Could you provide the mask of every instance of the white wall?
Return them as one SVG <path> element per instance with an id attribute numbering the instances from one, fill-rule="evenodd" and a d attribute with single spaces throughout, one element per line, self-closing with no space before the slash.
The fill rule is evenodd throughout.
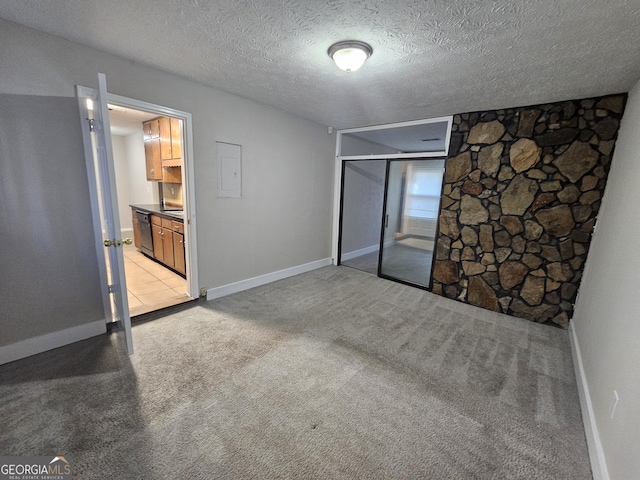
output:
<path id="1" fill-rule="evenodd" d="M 146 179 L 146 168 L 142 127 L 140 131 L 126 136 L 112 135 L 112 141 L 116 179 L 120 224 L 122 230 L 133 230 L 130 204 L 159 204 L 159 197 L 158 182 L 151 182 Z"/>
<path id="2" fill-rule="evenodd" d="M 121 136 L 112 135 L 112 143 L 116 181 L 119 212 L 120 226 L 122 230 L 133 229 L 131 211 L 129 206 L 130 200 L 129 168 L 125 144 L 125 137 Z"/>
<path id="3" fill-rule="evenodd" d="M 576 305 L 572 324 L 581 355 L 584 377 L 593 409 L 592 413 L 610 478 L 624 480 L 638 477 L 640 470 L 640 315 L 638 305 L 640 286 L 640 256 L 638 249 L 640 232 L 640 82 L 630 93 L 613 156 L 611 168 Z M 620 397 L 614 416 L 611 420 L 611 409 L 615 389 Z M 583 416 L 591 413 L 583 410 Z M 596 454 L 591 447 L 590 454 Z"/>
<path id="4" fill-rule="evenodd" d="M 30 95 L 7 95 L 0 92 L 0 237 L 2 245 L 0 255 L 0 363 L 17 359 L 16 354 L 30 352 L 33 345 L 21 344 L 7 350 L 2 347 L 47 334 L 75 328 L 104 319 L 86 170 L 81 136 L 75 135 L 80 127 L 77 101 L 71 98 Z M 55 338 L 54 345 L 59 346 L 59 338 Z"/>
<path id="5" fill-rule="evenodd" d="M 0 66 L 0 95 L 61 97 L 73 102 L 75 84 L 96 87 L 98 72 L 106 73 L 109 91 L 116 94 L 192 113 L 196 187 L 199 287 L 212 288 L 330 257 L 334 148 L 335 138 L 327 134 L 326 127 L 203 85 L 0 19 Z M 59 330 L 58 325 L 47 320 L 50 316 L 62 316 L 70 307 L 61 298 L 49 305 L 50 310 L 34 309 L 20 313 L 38 320 L 31 332 L 22 329 L 18 318 L 11 311 L 21 292 L 30 286 L 8 285 L 7 298 L 11 298 L 6 315 L 2 319 L 2 331 L 9 331 L 12 335 L 0 337 L 0 344 Z M 242 144 L 243 160 L 243 199 L 217 199 L 216 193 L 215 141 Z M 48 198 L 43 198 L 38 213 L 62 225 L 68 226 L 66 211 L 49 207 Z M 79 120 L 68 125 L 74 133 L 55 140 L 56 146 L 70 142 L 82 146 Z M 82 261 L 97 272 L 96 258 L 80 258 L 71 248 L 63 253 L 70 262 Z M 75 199 L 80 206 L 90 204 L 86 184 L 74 186 Z M 101 299 L 98 291 L 91 306 L 81 303 L 87 311 L 102 310 Z M 41 177 L 38 167 L 50 159 L 44 157 L 33 159 L 33 178 Z M 28 191 L 39 187 L 28 178 L 24 187 Z M 90 222 L 72 225 L 90 232 Z M 37 294 L 47 299 L 51 294 L 46 288 Z M 58 278 L 47 278 L 49 284 L 58 284 Z M 32 252 L 23 249 L 21 253 L 27 259 Z M 70 188 L 61 181 L 57 188 Z M 73 316 L 82 318 L 83 312 L 78 311 Z M 26 162 L 25 158 L 16 158 L 15 162 Z"/>
<path id="6" fill-rule="evenodd" d="M 129 198 L 127 205 L 134 204 L 157 204 L 160 200 L 158 186 L 158 182 L 151 182 L 146 179 L 146 162 L 145 158 L 143 134 L 142 127 L 140 131 L 124 137 L 125 143 L 125 150 L 128 164 L 129 190 L 128 194 Z"/>
<path id="7" fill-rule="evenodd" d="M 382 218 L 386 164 L 386 160 L 345 161 L 344 180 L 343 209 L 342 214 L 342 241 L 341 248 L 342 260 L 349 259 L 352 252 L 377 246 L 380 242 L 381 222 Z"/>

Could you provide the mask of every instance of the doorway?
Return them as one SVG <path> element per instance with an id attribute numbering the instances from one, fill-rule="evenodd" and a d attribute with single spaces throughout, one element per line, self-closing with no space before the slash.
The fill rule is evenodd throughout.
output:
<path id="1" fill-rule="evenodd" d="M 183 123 L 177 118 L 151 111 L 144 111 L 126 106 L 109 103 L 109 110 L 119 216 L 122 238 L 131 237 L 132 243 L 123 245 L 125 275 L 130 316 L 134 317 L 192 300 L 188 290 L 188 278 L 185 266 L 184 217 L 185 191 L 182 180 L 183 149 L 184 138 Z M 154 249 L 154 229 L 158 229 L 155 244 L 167 244 L 164 248 Z M 170 146 L 173 140 L 173 151 L 161 152 L 162 144 Z"/>
<path id="2" fill-rule="evenodd" d="M 76 85 L 76 94 L 78 103 L 93 224 L 94 235 L 103 302 L 105 321 L 123 329 L 127 352 L 130 356 L 134 352 L 125 273 L 125 261 L 123 245 L 131 244 L 134 240 L 122 237 L 117 192 L 115 166 L 109 116 L 109 104 L 167 116 L 170 124 L 175 120 L 182 124 L 182 143 L 179 148 L 183 161 L 181 165 L 181 179 L 185 187 L 184 194 L 183 222 L 179 224 L 184 243 L 183 258 L 187 282 L 187 294 L 192 298 L 197 298 L 197 260 L 195 202 L 195 179 L 192 153 L 193 149 L 192 114 L 112 94 L 107 91 L 106 75 L 98 72 L 98 90 Z M 168 219 L 156 215 L 157 223 L 150 214 L 149 219 L 153 224 L 175 228 Z M 136 222 L 132 215 L 133 231 L 136 247 L 141 246 L 142 235 L 136 231 Z M 146 162 L 150 158 L 145 155 L 145 168 L 150 174 L 154 173 L 157 158 L 152 156 L 153 163 Z M 150 146 L 161 148 L 156 142 L 149 142 Z M 167 166 L 176 166 L 172 158 Z M 160 162 L 160 169 L 165 165 Z M 170 143 L 170 153 L 173 147 Z"/>
<path id="3" fill-rule="evenodd" d="M 430 284 L 444 166 L 444 159 L 405 159 L 399 160 L 364 160 L 343 162 L 343 175 L 339 264 L 401 282 L 429 289 Z"/>
<path id="4" fill-rule="evenodd" d="M 445 159 L 447 155 L 451 134 L 452 116 L 434 119 L 338 131 L 336 151 L 337 164 L 334 235 L 333 262 L 375 274 L 381 277 L 423 288 L 430 289 Z"/>

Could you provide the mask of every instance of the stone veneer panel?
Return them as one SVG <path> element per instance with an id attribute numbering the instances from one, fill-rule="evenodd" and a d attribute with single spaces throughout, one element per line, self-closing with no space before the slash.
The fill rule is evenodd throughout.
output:
<path id="1" fill-rule="evenodd" d="M 615 141 L 626 101 L 626 94 L 518 108 L 454 115 L 449 157 L 447 161 L 439 223 L 439 231 L 433 277 L 433 292 L 484 308 L 543 323 L 549 323 L 566 328 L 571 317 L 601 199 L 604 191 Z"/>

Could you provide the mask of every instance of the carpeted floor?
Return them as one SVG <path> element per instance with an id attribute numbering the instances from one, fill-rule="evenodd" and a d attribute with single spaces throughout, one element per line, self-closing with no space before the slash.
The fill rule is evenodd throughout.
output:
<path id="1" fill-rule="evenodd" d="M 355 479 L 588 479 L 591 475 L 566 331 L 482 310 L 348 268 L 328 267 L 196 306 L 188 310 L 134 327 L 135 356 L 125 356 L 117 335 L 105 335 L 0 367 L 0 452 L 4 455 L 64 455 L 75 464 L 77 479 L 217 479 L 222 478 Z"/>

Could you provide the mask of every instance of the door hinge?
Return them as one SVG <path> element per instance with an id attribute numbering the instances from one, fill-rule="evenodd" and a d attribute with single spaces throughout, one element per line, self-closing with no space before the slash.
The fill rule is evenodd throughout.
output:
<path id="1" fill-rule="evenodd" d="M 88 121 L 89 125 L 89 130 L 90 132 L 94 132 L 95 130 L 95 120 L 93 119 L 87 118 L 86 120 Z"/>
<path id="2" fill-rule="evenodd" d="M 117 292 L 116 291 L 115 285 L 111 284 L 109 285 L 108 286 L 108 292 L 109 294 Z"/>

